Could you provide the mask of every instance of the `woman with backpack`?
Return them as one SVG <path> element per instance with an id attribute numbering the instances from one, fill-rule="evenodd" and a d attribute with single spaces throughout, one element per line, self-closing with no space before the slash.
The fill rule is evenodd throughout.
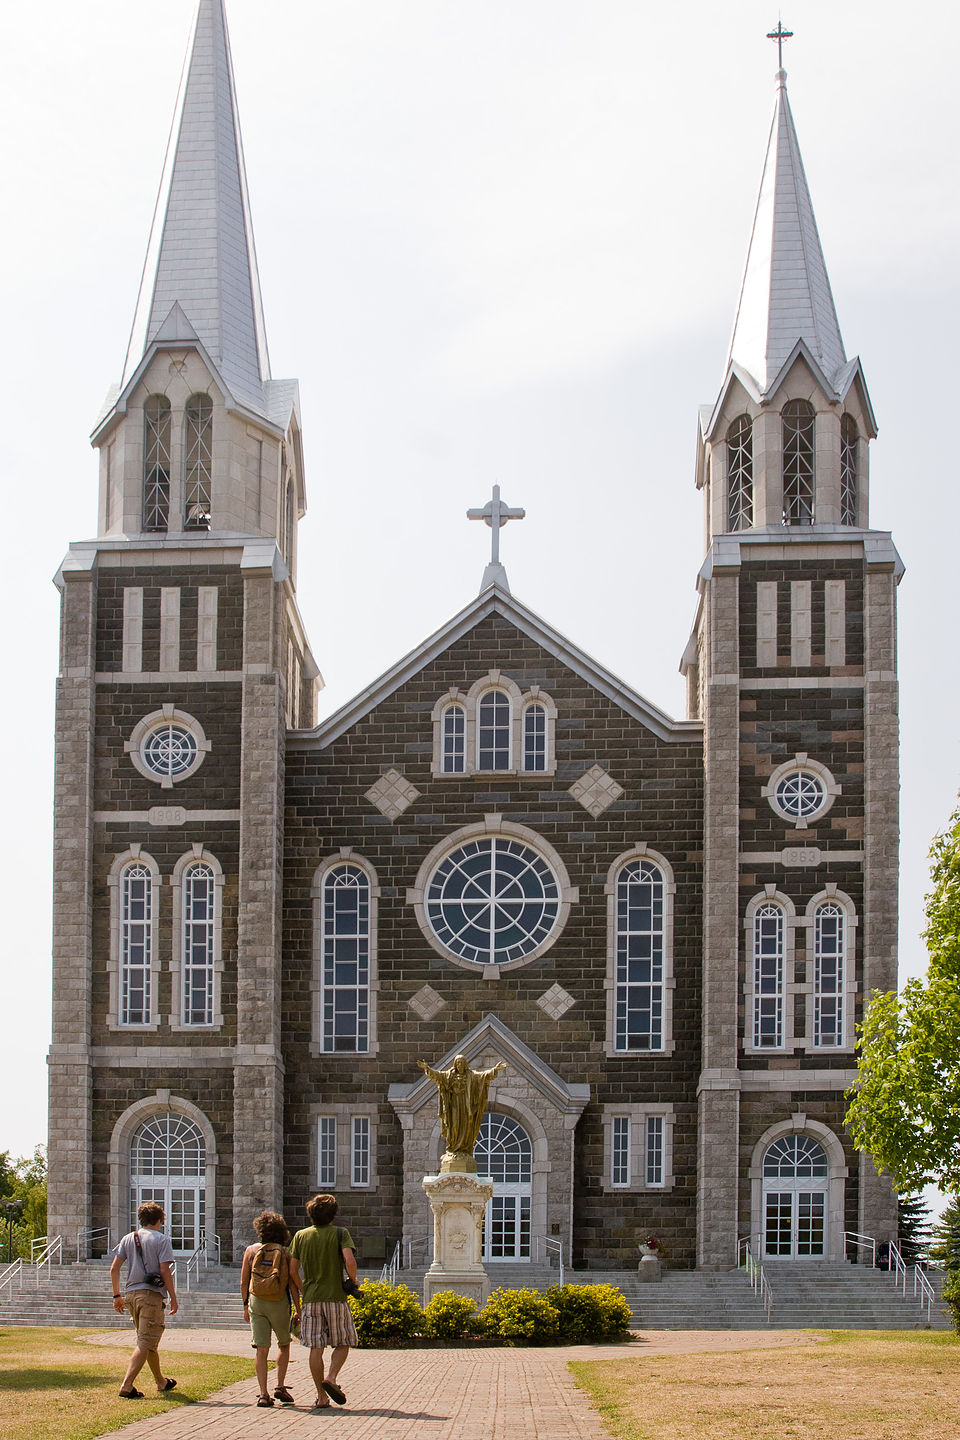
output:
<path id="1" fill-rule="evenodd" d="M 284 1383 L 290 1356 L 291 1328 L 291 1300 L 298 1320 L 301 1308 L 300 1289 L 295 1275 L 291 1270 L 288 1246 L 291 1237 L 283 1216 L 275 1212 L 263 1212 L 252 1222 L 259 1241 L 247 1247 L 243 1257 L 241 1276 L 241 1296 L 244 1307 L 244 1320 L 251 1324 L 253 1346 L 256 1350 L 256 1372 L 259 1388 L 258 1407 L 272 1407 L 277 1399 L 283 1404 L 292 1404 L 295 1399 Z M 276 1386 L 273 1397 L 269 1394 L 267 1374 L 271 1331 L 276 1337 L 278 1346 Z"/>

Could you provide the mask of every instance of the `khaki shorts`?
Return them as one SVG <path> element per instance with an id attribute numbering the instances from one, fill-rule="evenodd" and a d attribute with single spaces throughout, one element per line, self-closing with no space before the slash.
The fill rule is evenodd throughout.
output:
<path id="1" fill-rule="evenodd" d="M 288 1299 L 270 1301 L 251 1294 L 249 1302 L 250 1319 L 252 1335 L 252 1346 L 260 1348 L 268 1348 L 271 1343 L 271 1332 L 276 1336 L 278 1344 L 282 1347 L 290 1344 L 291 1305 Z"/>
<path id="2" fill-rule="evenodd" d="M 136 1329 L 138 1342 L 147 1351 L 157 1351 L 165 1326 L 164 1303 L 163 1296 L 157 1291 L 136 1290 L 125 1293 L 125 1304 L 131 1320 Z"/>

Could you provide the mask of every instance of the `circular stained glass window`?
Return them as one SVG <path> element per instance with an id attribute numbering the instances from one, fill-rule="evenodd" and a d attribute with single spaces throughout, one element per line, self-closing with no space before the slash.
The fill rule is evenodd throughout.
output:
<path id="1" fill-rule="evenodd" d="M 545 944 L 559 922 L 562 901 L 561 886 L 549 862 L 532 847 L 516 839 L 501 835 L 486 836 L 460 844 L 437 864 L 426 886 L 424 905 L 428 924 L 441 945 L 458 959 L 478 964 L 504 964 L 531 956 Z"/>
<path id="2" fill-rule="evenodd" d="M 808 819 L 818 813 L 825 803 L 827 796 L 826 788 L 821 778 L 811 770 L 797 769 L 784 776 L 776 786 L 775 797 L 778 808 L 791 819 Z"/>
<path id="3" fill-rule="evenodd" d="M 198 745 L 195 737 L 186 727 L 169 721 L 150 731 L 141 742 L 141 759 L 147 770 L 160 777 L 173 777 L 182 775 L 192 768 L 198 758 Z"/>

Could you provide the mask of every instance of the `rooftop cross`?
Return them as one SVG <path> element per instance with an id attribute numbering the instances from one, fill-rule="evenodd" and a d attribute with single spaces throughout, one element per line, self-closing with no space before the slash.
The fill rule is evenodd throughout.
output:
<path id="1" fill-rule="evenodd" d="M 782 20 L 778 17 L 778 24 L 776 30 L 768 31 L 766 38 L 777 41 L 778 47 L 778 69 L 782 70 L 783 66 L 782 61 L 782 47 L 783 41 L 793 37 L 793 32 L 783 29 Z"/>
<path id="2" fill-rule="evenodd" d="M 525 519 L 525 510 L 521 508 L 511 508 L 500 500 L 500 485 L 493 485 L 492 499 L 484 507 L 467 509 L 467 518 L 474 520 L 483 520 L 492 529 L 491 550 L 491 559 L 484 572 L 481 589 L 486 589 L 489 584 L 496 583 L 509 591 L 506 574 L 501 564 L 499 554 L 499 534 L 501 529 L 510 519 Z"/>

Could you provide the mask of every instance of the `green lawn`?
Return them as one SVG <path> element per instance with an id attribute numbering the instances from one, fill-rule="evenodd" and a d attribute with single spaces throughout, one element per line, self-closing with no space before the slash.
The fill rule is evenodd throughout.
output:
<path id="1" fill-rule="evenodd" d="M 0 1435 L 5 1440 L 88 1440 L 140 1418 L 150 1417 L 203 1398 L 222 1387 L 254 1374 L 253 1360 L 167 1351 L 164 1366 L 178 1378 L 178 1388 L 168 1397 L 158 1398 L 147 1366 L 136 1382 L 146 1398 L 134 1403 L 119 1399 L 117 1394 L 130 1352 L 132 1336 L 119 1331 L 117 1348 L 85 1345 L 81 1339 L 94 1331 L 58 1327 L 0 1326 Z"/>
<path id="2" fill-rule="evenodd" d="M 578 1384 L 587 1391 L 615 1440 L 836 1440 L 960 1440 L 960 1342 L 954 1333 L 882 1331 L 823 1332 L 823 1342 L 799 1347 L 571 1363 Z"/>

